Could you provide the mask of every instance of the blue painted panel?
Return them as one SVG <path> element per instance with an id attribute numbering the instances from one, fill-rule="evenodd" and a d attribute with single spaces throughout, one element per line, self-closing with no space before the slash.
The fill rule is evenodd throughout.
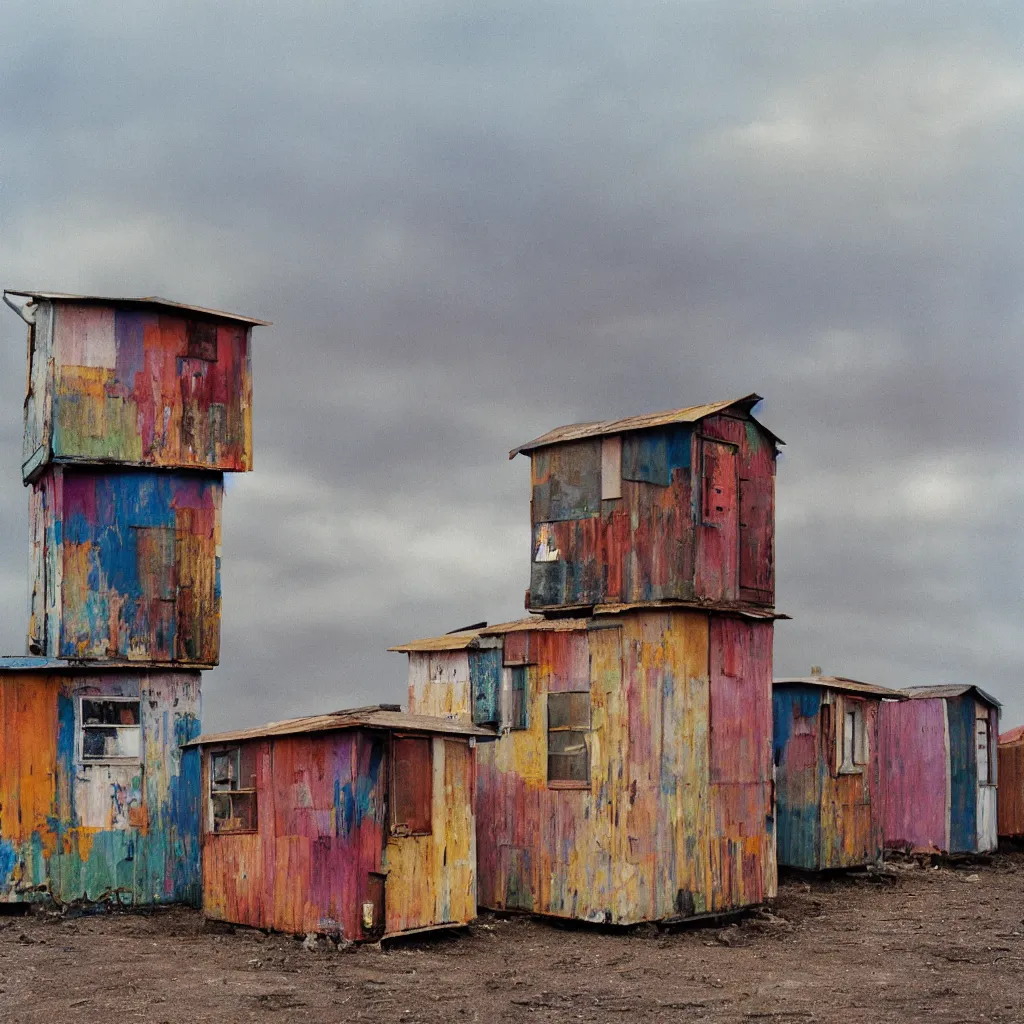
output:
<path id="1" fill-rule="evenodd" d="M 778 864 L 809 870 L 818 870 L 821 865 L 821 806 L 822 776 L 828 767 L 821 752 L 820 733 L 821 692 L 818 687 L 795 687 L 774 688 L 773 693 L 773 758 L 776 768 L 776 827 Z M 798 720 L 809 720 L 814 731 L 795 735 L 794 728 Z"/>
<path id="2" fill-rule="evenodd" d="M 972 695 L 947 699 L 950 746 L 950 853 L 973 852 L 977 850 L 977 781 L 975 763 L 975 708 Z"/>
<path id="3" fill-rule="evenodd" d="M 499 722 L 499 702 L 502 671 L 502 648 L 495 648 L 472 652 L 470 656 L 470 677 L 473 706 L 473 722 L 478 725 L 495 724 Z"/>
<path id="4" fill-rule="evenodd" d="M 674 470 L 690 467 L 690 460 L 692 430 L 687 426 L 675 426 L 623 435 L 622 443 L 622 479 L 668 486 L 671 482 Z"/>

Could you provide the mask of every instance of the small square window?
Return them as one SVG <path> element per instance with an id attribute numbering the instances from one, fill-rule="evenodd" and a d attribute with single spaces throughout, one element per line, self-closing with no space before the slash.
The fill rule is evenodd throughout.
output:
<path id="1" fill-rule="evenodd" d="M 589 784 L 590 772 L 588 736 L 591 725 L 589 691 L 571 691 L 548 694 L 548 782 L 584 788 Z"/>
<path id="2" fill-rule="evenodd" d="M 215 323 L 200 321 L 188 321 L 186 329 L 187 341 L 187 354 L 190 358 L 213 362 L 217 360 L 217 327 Z"/>
<path id="3" fill-rule="evenodd" d="M 216 833 L 256 831 L 257 826 L 256 776 L 253 747 L 233 747 L 210 751 L 209 757 L 210 789 L 212 831 Z"/>
<path id="4" fill-rule="evenodd" d="M 137 762 L 141 760 L 141 704 L 138 698 L 82 698 L 80 702 L 79 750 L 82 763 Z"/>

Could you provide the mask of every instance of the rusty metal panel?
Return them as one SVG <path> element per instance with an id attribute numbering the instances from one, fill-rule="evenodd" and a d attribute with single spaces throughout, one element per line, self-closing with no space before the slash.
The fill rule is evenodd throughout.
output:
<path id="1" fill-rule="evenodd" d="M 999 836 L 1016 837 L 1024 836 L 1024 742 L 1001 743 L 998 748 L 998 832 Z"/>
<path id="2" fill-rule="evenodd" d="M 431 827 L 432 779 L 432 740 L 427 737 L 412 737 L 396 736 L 393 740 L 391 805 L 393 826 L 412 834 L 429 834 Z"/>
<path id="3" fill-rule="evenodd" d="M 681 423 L 694 423 L 727 411 L 738 413 L 755 425 L 765 438 L 775 445 L 785 443 L 779 438 L 756 421 L 750 415 L 751 410 L 761 401 L 761 397 L 754 393 L 742 398 L 663 412 L 630 417 L 618 420 L 581 423 L 559 427 L 510 451 L 509 458 L 513 458 L 520 453 L 529 453 L 542 448 L 581 439 L 646 430 L 658 427 Z"/>
<path id="4" fill-rule="evenodd" d="M 503 647 L 503 665 L 508 666 L 532 664 L 536 659 L 531 655 L 531 631 L 516 631 L 504 634 Z"/>
<path id="5" fill-rule="evenodd" d="M 700 442 L 700 496 L 695 589 L 700 597 L 715 601 L 732 601 L 738 599 L 738 480 L 737 451 L 734 445 L 703 437 Z"/>

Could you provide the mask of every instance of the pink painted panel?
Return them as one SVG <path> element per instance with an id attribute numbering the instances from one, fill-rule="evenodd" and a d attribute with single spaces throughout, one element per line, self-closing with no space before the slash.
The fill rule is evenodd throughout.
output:
<path id="1" fill-rule="evenodd" d="M 887 847 L 906 846 L 944 850 L 948 845 L 946 822 L 947 810 L 947 759 L 944 708 L 942 699 L 917 699 L 901 702 L 882 702 L 879 723 L 883 801 L 883 839 Z"/>
<path id="2" fill-rule="evenodd" d="M 772 735 L 772 626 L 766 623 L 754 623 L 739 619 L 711 617 L 710 744 L 711 782 L 736 783 L 765 782 L 770 778 Z"/>

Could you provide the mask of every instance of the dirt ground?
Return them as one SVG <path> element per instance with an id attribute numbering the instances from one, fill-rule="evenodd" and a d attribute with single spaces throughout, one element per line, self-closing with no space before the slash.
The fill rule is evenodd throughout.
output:
<path id="1" fill-rule="evenodd" d="M 0 1020 L 31 1024 L 144 1021 L 159 1024 L 307 1021 L 454 1022 L 638 1021 L 939 1022 L 1024 1021 L 1024 855 L 1016 854 L 954 868 L 903 867 L 881 882 L 868 877 L 784 878 L 772 909 L 728 926 L 660 930 L 651 926 L 619 932 L 486 915 L 467 931 L 411 938 L 342 952 L 320 943 L 313 951 L 294 938 L 205 924 L 196 911 L 171 910 L 148 914 L 0 917 Z"/>

